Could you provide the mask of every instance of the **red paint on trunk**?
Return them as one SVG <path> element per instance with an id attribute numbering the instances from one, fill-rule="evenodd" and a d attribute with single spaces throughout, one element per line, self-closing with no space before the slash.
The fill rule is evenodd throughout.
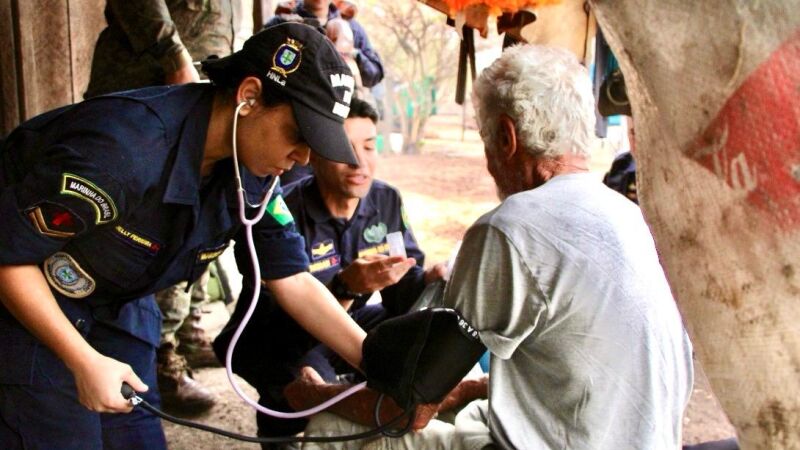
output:
<path id="1" fill-rule="evenodd" d="M 800 224 L 800 31 L 798 31 L 756 69 L 729 99 L 707 129 L 687 153 L 726 182 L 732 188 L 746 193 L 746 199 L 785 230 L 797 228 Z"/>

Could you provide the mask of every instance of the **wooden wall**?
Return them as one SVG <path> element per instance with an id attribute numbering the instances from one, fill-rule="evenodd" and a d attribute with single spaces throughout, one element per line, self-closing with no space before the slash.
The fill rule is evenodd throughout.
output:
<path id="1" fill-rule="evenodd" d="M 6 134 L 22 121 L 48 110 L 82 100 L 84 91 L 88 83 L 92 54 L 98 34 L 106 26 L 103 12 L 105 0 L 0 0 L 0 134 Z"/>

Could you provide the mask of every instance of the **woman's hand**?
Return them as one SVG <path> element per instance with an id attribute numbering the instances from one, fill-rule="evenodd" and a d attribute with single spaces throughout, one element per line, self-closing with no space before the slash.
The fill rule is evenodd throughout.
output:
<path id="1" fill-rule="evenodd" d="M 96 352 L 88 356 L 73 371 L 75 378 L 80 403 L 91 411 L 107 413 L 115 413 L 130 412 L 133 407 L 130 402 L 123 397 L 120 391 L 123 382 L 127 382 L 136 392 L 146 392 L 148 388 L 133 371 L 130 366 Z"/>

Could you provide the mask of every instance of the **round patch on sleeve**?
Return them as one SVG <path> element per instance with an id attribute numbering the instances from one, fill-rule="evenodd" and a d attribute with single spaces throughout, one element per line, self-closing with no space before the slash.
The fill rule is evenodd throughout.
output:
<path id="1" fill-rule="evenodd" d="M 84 298 L 90 295 L 95 289 L 96 283 L 80 266 L 69 254 L 62 252 L 57 252 L 47 259 L 44 263 L 44 272 L 47 279 L 51 286 L 59 292 L 64 295 L 71 298 Z"/>

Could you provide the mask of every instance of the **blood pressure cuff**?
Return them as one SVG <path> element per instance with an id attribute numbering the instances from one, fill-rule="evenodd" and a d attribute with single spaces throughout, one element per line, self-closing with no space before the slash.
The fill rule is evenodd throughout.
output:
<path id="1" fill-rule="evenodd" d="M 368 387 L 389 395 L 405 410 L 415 404 L 440 403 L 444 398 L 472 368 L 486 349 L 479 339 L 478 334 L 455 310 L 444 308 L 432 308 L 413 312 L 383 322 L 369 332 L 363 344 L 362 367 L 367 377 Z"/>

